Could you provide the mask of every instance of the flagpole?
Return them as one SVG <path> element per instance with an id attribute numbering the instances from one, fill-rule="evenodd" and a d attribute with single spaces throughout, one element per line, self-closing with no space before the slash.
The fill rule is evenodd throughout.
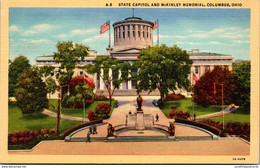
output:
<path id="1" fill-rule="evenodd" d="M 110 19 L 109 21 L 109 49 L 111 46 L 111 35 L 110 26 L 111 28 L 110 23 Z"/>
<path id="2" fill-rule="evenodd" d="M 157 18 L 157 44 L 159 47 L 159 22 Z"/>

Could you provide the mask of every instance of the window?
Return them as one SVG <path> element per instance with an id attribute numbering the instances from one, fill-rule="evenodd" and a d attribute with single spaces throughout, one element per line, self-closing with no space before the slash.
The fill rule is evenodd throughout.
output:
<path id="1" fill-rule="evenodd" d="M 195 66 L 195 73 L 198 73 L 199 71 L 199 66 Z"/>
<path id="2" fill-rule="evenodd" d="M 205 72 L 210 71 L 210 66 L 205 66 Z"/>
<path id="3" fill-rule="evenodd" d="M 135 37 L 135 25 L 133 25 L 133 37 Z"/>

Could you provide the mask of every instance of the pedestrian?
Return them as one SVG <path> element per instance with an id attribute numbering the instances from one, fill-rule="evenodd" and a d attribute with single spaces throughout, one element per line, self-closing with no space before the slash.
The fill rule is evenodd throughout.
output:
<path id="1" fill-rule="evenodd" d="M 95 125 L 93 128 L 93 135 L 96 134 L 97 134 L 97 130 Z"/>
<path id="2" fill-rule="evenodd" d="M 196 119 L 196 114 L 194 112 L 194 122 Z"/>
<path id="3" fill-rule="evenodd" d="M 93 134 L 93 130 L 91 126 L 89 129 L 90 134 Z"/>
<path id="4" fill-rule="evenodd" d="M 156 122 L 159 122 L 159 116 L 156 112 Z"/>
<path id="5" fill-rule="evenodd" d="M 89 130 L 87 134 L 87 139 L 86 143 L 88 142 L 92 142 L 90 140 L 90 136 L 91 134 Z"/>

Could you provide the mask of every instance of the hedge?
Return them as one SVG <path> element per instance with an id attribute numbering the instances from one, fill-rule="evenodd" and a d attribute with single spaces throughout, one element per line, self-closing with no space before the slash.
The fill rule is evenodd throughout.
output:
<path id="1" fill-rule="evenodd" d="M 207 124 L 203 123 L 199 123 L 194 121 L 188 120 L 177 118 L 174 120 L 179 123 L 182 123 L 192 125 L 199 127 L 200 127 L 209 131 L 215 134 L 220 136 L 224 136 L 223 131 L 217 128 Z"/>
<path id="2" fill-rule="evenodd" d="M 66 139 L 64 138 L 69 135 L 76 130 L 77 130 L 84 127 L 100 123 L 104 122 L 103 121 L 103 119 L 97 118 L 93 120 L 88 122 L 82 123 L 84 124 L 77 125 L 66 130 L 62 133 L 61 138 L 62 140 Z"/>

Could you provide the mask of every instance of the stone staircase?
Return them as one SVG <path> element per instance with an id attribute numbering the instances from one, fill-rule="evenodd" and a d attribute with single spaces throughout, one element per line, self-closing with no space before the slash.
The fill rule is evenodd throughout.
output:
<path id="1" fill-rule="evenodd" d="M 114 95 L 112 96 L 137 96 L 137 94 L 136 89 L 119 89 L 114 91 Z M 148 91 L 144 91 L 139 94 L 142 96 L 159 96 L 160 94 L 161 93 L 157 90 L 154 91 L 149 94 L 148 94 L 149 92 Z M 101 94 L 102 95 L 108 96 L 108 91 L 106 90 L 102 90 L 98 89 L 97 91 L 96 89 L 96 94 L 99 95 Z"/>

